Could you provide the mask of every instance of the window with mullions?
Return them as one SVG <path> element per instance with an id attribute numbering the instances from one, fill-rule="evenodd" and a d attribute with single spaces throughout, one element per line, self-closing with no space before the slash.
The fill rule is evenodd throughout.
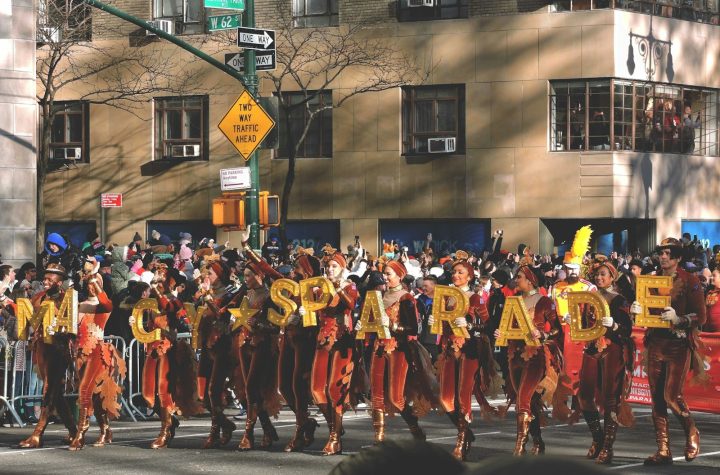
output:
<path id="1" fill-rule="evenodd" d="M 620 80 L 590 80 L 586 81 L 552 81 L 550 93 L 550 147 L 553 151 L 576 150 L 628 150 L 718 156 L 718 91 L 693 87 Z"/>
<path id="2" fill-rule="evenodd" d="M 290 108 L 280 107 L 279 136 L 279 146 L 277 158 L 285 158 L 289 157 L 287 141 L 287 121 L 288 113 L 292 137 L 296 142 L 301 136 L 313 112 L 330 105 L 330 108 L 319 111 L 312 120 L 307 133 L 297 152 L 296 158 L 332 158 L 332 136 L 333 132 L 332 115 L 332 91 L 323 91 L 319 93 L 308 91 L 309 100 L 306 105 L 306 95 L 302 92 L 289 92 L 283 93 L 283 100 Z"/>
<path id="3" fill-rule="evenodd" d="M 338 26 L 339 22 L 338 9 L 338 0 L 294 0 L 292 2 L 294 23 L 295 27 L 311 27 Z"/>
<path id="4" fill-rule="evenodd" d="M 441 19 L 468 18 L 468 0 L 397 0 L 397 19 L 402 22 L 407 21 L 421 21 Z"/>
<path id="5" fill-rule="evenodd" d="M 208 146 L 208 96 L 189 96 L 185 97 L 155 98 L 155 122 L 154 126 L 155 142 L 155 159 L 178 159 L 205 160 L 209 159 Z"/>
<path id="6" fill-rule="evenodd" d="M 89 163 L 89 103 L 78 101 L 72 102 L 55 102 L 52 106 L 54 116 L 51 127 L 50 160 L 71 160 L 75 162 Z"/>
<path id="7" fill-rule="evenodd" d="M 465 153 L 465 85 L 443 85 L 440 86 L 403 87 L 403 103 L 402 118 L 403 136 L 402 151 L 404 155 L 423 154 L 437 152 L 441 153 L 444 143 L 446 153 Z M 433 149 L 430 145 L 431 139 L 440 139 L 433 142 L 438 149 Z"/>

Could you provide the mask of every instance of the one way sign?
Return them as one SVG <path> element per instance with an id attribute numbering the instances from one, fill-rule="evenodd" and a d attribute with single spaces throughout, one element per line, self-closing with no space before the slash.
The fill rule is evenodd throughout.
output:
<path id="1" fill-rule="evenodd" d="M 256 53 L 256 71 L 266 71 L 275 70 L 276 66 L 275 59 L 275 50 L 265 52 L 260 52 Z M 240 72 L 244 72 L 244 58 L 242 53 L 230 53 L 225 55 L 225 64 Z"/>
<path id="2" fill-rule="evenodd" d="M 256 28 L 239 27 L 238 30 L 237 45 L 242 48 L 266 51 L 275 49 L 275 30 L 254 29 Z"/>

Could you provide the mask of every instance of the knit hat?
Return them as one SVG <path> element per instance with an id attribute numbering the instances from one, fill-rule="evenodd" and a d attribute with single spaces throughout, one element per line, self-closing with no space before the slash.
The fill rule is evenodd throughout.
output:
<path id="1" fill-rule="evenodd" d="M 405 266 L 401 262 L 393 260 L 391 260 L 386 263 L 386 266 L 392 269 L 398 276 L 401 279 L 407 275 L 407 270 Z"/>
<path id="2" fill-rule="evenodd" d="M 179 253 L 179 258 L 184 261 L 186 261 L 192 259 L 192 250 L 188 247 L 186 245 L 182 245 L 180 248 Z"/>
<path id="3" fill-rule="evenodd" d="M 160 239 L 161 235 L 157 230 L 152 230 L 151 235 L 152 238 L 156 240 Z"/>
<path id="4" fill-rule="evenodd" d="M 135 233 L 132 240 L 134 241 L 132 242 L 142 241 L 142 239 L 141 235 L 137 232 L 135 232 Z"/>

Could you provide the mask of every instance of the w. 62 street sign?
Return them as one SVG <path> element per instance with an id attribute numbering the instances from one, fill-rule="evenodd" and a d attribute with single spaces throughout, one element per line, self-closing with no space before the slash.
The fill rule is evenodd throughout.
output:
<path id="1" fill-rule="evenodd" d="M 207 27 L 208 31 L 215 31 L 222 30 L 235 29 L 239 27 L 241 23 L 241 14 L 230 14 L 229 15 L 209 16 L 207 18 Z"/>

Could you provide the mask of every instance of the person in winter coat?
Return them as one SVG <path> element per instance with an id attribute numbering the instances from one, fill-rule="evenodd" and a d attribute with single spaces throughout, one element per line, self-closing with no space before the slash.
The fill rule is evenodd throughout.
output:
<path id="1" fill-rule="evenodd" d="M 111 277 L 110 275 L 112 291 L 113 295 L 118 295 L 121 291 L 127 287 L 127 283 L 130 278 L 130 274 L 128 266 L 125 263 L 125 258 L 126 248 L 114 247 L 112 250 L 109 260 L 111 261 Z"/>

